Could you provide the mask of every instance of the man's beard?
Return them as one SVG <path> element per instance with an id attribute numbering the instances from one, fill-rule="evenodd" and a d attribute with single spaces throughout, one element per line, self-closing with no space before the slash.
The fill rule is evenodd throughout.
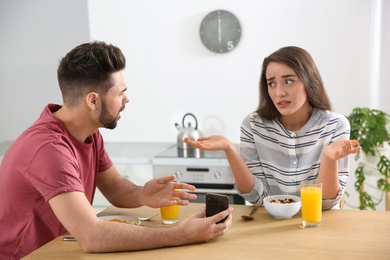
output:
<path id="1" fill-rule="evenodd" d="M 110 115 L 110 114 L 105 103 L 103 99 L 102 100 L 102 110 L 99 116 L 99 121 L 105 128 L 110 129 L 115 129 L 117 125 L 117 119 L 119 112 L 123 110 L 125 106 L 123 105 L 116 116 L 114 116 Z"/>

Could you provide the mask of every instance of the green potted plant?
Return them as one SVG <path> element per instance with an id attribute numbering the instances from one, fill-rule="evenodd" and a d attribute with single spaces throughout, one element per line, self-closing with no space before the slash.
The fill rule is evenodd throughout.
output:
<path id="1" fill-rule="evenodd" d="M 382 201 L 384 192 L 390 191 L 390 185 L 389 181 L 390 173 L 390 168 L 389 153 L 382 150 L 389 147 L 390 137 L 389 131 L 387 130 L 386 126 L 390 121 L 390 115 L 380 110 L 365 108 L 354 108 L 351 114 L 347 117 L 351 126 L 350 140 L 357 140 L 362 149 L 355 155 L 355 160 L 359 160 L 358 166 L 355 172 L 356 179 L 355 188 L 359 195 L 360 206 L 359 207 L 361 210 L 369 208 L 376 211 L 376 206 Z M 374 200 L 372 196 L 363 190 L 363 184 L 366 179 L 367 172 L 370 162 L 373 158 L 377 158 L 374 164 L 374 170 L 379 172 L 379 178 L 377 182 L 377 189 L 383 192 L 380 199 Z M 361 157 L 365 157 L 365 160 L 359 159 Z M 362 151 L 363 156 L 360 156 Z"/>

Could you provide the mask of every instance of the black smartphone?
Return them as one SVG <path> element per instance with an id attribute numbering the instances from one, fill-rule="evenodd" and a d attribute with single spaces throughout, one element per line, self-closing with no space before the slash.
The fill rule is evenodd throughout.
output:
<path id="1" fill-rule="evenodd" d="M 207 193 L 206 196 L 206 217 L 209 217 L 214 215 L 229 208 L 229 199 L 227 195 L 215 194 L 211 193 Z M 221 223 L 225 221 L 227 218 L 226 216 L 225 218 L 217 222 L 217 223 Z"/>

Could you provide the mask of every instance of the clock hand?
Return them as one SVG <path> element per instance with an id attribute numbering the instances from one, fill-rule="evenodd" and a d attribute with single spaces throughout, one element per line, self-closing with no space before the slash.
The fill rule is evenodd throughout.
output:
<path id="1" fill-rule="evenodd" d="M 221 37 L 221 33 L 222 35 L 221 28 L 221 20 L 220 13 L 218 10 L 218 29 L 219 39 L 219 43 L 220 45 L 222 40 Z"/>

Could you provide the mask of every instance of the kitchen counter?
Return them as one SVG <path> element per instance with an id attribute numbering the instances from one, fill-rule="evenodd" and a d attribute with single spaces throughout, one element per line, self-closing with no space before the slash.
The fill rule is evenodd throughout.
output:
<path id="1" fill-rule="evenodd" d="M 63 241 L 62 239 L 66 234 L 57 238 L 25 257 L 26 260 L 43 259 L 168 259 L 176 258 L 189 259 L 313 259 L 374 259 L 378 260 L 389 259 L 390 251 L 389 243 L 390 231 L 390 212 L 343 210 L 329 210 L 323 212 L 322 226 L 315 228 L 303 228 L 300 212 L 291 219 L 283 220 L 274 219 L 262 206 L 254 215 L 254 220 L 244 221 L 239 217 L 243 214 L 248 214 L 252 207 L 243 205 L 232 205 L 234 209 L 232 226 L 226 235 L 212 240 L 206 243 L 142 251 L 93 254 L 84 254 L 77 242 Z M 127 215 L 144 217 L 153 215 L 160 210 L 146 207 L 142 207 L 134 209 L 121 209 L 113 207 L 109 207 L 98 215 Z M 201 204 L 190 202 L 190 206 L 180 207 L 180 220 L 199 211 Z M 160 217 L 156 217 L 151 220 L 142 222 L 141 226 L 159 227 L 163 226 Z"/>
<path id="2" fill-rule="evenodd" d="M 107 151 L 114 164 L 151 164 L 153 157 L 167 149 L 175 143 L 168 143 L 146 142 L 106 142 L 105 145 Z M 13 142 L 9 141 L 5 142 L 0 142 L 0 163 L 5 153 L 12 143 Z"/>
<path id="3" fill-rule="evenodd" d="M 0 164 L 1 162 L 3 157 L 8 148 L 11 146 L 12 142 L 11 141 L 7 141 L 5 142 L 1 142 L 0 145 Z"/>
<path id="4" fill-rule="evenodd" d="M 152 158 L 175 144 L 173 143 L 141 142 L 106 142 L 105 145 L 107 151 L 116 168 L 123 177 L 128 179 L 137 185 L 143 185 L 153 177 Z M 96 191 L 93 204 L 95 212 L 99 212 L 111 205 L 97 188 Z M 0 143 L 0 164 L 5 153 L 12 143 L 11 141 L 9 141 Z"/>
<path id="5" fill-rule="evenodd" d="M 167 143 L 145 142 L 105 142 L 105 147 L 110 157 L 114 164 L 152 164 L 152 158 L 170 147 L 175 143 Z"/>

